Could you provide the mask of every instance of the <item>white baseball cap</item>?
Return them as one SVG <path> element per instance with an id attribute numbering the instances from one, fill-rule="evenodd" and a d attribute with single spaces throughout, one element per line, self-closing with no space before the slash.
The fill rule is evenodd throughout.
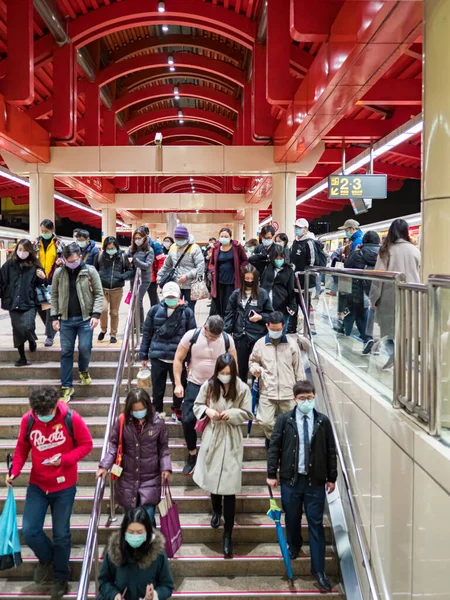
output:
<path id="1" fill-rule="evenodd" d="M 164 299 L 170 296 L 176 297 L 180 297 L 181 293 L 179 285 L 175 282 L 169 282 L 164 285 L 162 291 Z"/>
<path id="2" fill-rule="evenodd" d="M 304 227 L 309 228 L 309 223 L 306 219 L 302 218 L 296 220 L 295 225 L 297 227 Z"/>

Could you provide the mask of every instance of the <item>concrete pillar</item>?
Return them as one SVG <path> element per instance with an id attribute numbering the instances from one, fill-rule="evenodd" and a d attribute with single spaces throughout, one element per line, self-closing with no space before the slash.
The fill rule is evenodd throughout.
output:
<path id="1" fill-rule="evenodd" d="M 296 173 L 280 173 L 272 175 L 272 213 L 273 221 L 278 223 L 279 227 L 278 232 L 291 233 L 293 229 L 296 218 Z"/>
<path id="2" fill-rule="evenodd" d="M 54 199 L 54 178 L 53 174 L 32 173 L 29 178 L 30 185 L 29 196 L 29 206 L 30 234 L 33 239 L 40 235 L 40 223 L 45 219 L 55 220 Z"/>
<path id="3" fill-rule="evenodd" d="M 109 204 L 102 207 L 102 239 L 109 236 L 116 236 L 116 209 L 115 204 Z"/>
<path id="4" fill-rule="evenodd" d="M 241 221 L 237 222 L 235 222 L 235 227 L 236 235 L 235 239 L 242 243 L 244 239 L 244 223 Z"/>
<path id="5" fill-rule="evenodd" d="M 256 237 L 259 227 L 259 209 L 251 207 L 245 209 L 245 239 L 248 240 Z"/>

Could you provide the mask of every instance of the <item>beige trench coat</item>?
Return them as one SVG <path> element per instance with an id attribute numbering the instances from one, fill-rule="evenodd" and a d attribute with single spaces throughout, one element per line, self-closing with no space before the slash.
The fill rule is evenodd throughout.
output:
<path id="1" fill-rule="evenodd" d="M 197 485 L 210 493 L 220 495 L 235 495 L 241 491 L 242 483 L 243 449 L 243 437 L 242 424 L 248 419 L 253 419 L 251 393 L 248 385 L 237 379 L 237 396 L 236 400 L 226 399 L 221 395 L 217 402 L 211 399 L 209 407 L 220 412 L 227 411 L 230 417 L 229 421 L 210 421 L 203 433 L 200 449 L 193 477 Z M 194 403 L 194 413 L 197 419 L 201 420 L 205 415 L 208 382 L 204 382 Z"/>

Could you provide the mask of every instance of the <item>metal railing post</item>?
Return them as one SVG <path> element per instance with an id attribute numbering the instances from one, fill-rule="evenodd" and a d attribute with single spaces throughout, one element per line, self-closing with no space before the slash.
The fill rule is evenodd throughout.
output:
<path id="1" fill-rule="evenodd" d="M 399 286 L 400 280 L 396 277 L 394 281 L 395 321 L 394 346 L 394 375 L 393 398 L 393 408 L 401 408 L 401 404 L 399 398 L 403 391 L 404 365 L 402 358 L 404 354 L 404 322 L 403 318 L 404 312 L 402 305 L 404 296 L 402 290 Z"/>
<path id="2" fill-rule="evenodd" d="M 439 289 L 433 283 L 429 283 L 429 327 L 428 344 L 429 366 L 429 389 L 428 391 L 430 399 L 430 422 L 429 426 L 431 435 L 439 436 L 441 429 L 441 405 L 442 401 L 441 376 L 440 362 L 441 358 L 441 341 L 439 305 Z"/>

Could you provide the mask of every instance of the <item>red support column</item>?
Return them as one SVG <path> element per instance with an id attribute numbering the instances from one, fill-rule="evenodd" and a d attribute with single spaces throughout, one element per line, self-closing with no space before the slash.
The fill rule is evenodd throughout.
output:
<path id="1" fill-rule="evenodd" d="M 74 142 L 77 134 L 77 113 L 76 109 L 77 97 L 75 50 L 72 43 L 63 46 L 54 51 L 53 58 L 53 78 L 54 82 L 53 99 L 54 101 L 51 134 L 54 139 L 69 142 Z"/>
<path id="2" fill-rule="evenodd" d="M 117 138 L 116 125 L 116 114 L 114 110 L 105 110 L 103 113 L 103 132 L 101 140 L 101 144 L 105 146 L 115 146 Z"/>
<path id="3" fill-rule="evenodd" d="M 288 2 L 279 2 L 279 0 L 268 0 L 267 25 L 267 80 L 266 89 L 267 101 L 272 104 L 281 105 L 287 105 L 291 104 L 293 100 L 295 80 L 291 75 L 290 70 L 291 39 L 290 34 L 290 7 Z"/>
<path id="4" fill-rule="evenodd" d="M 96 83 L 86 82 L 85 87 L 85 113 L 84 117 L 85 127 L 85 137 L 84 146 L 100 146 L 100 101 L 99 88 Z"/>
<path id="5" fill-rule="evenodd" d="M 34 99 L 34 51 L 33 28 L 33 0 L 7 0 L 7 34 L 8 56 L 5 84 L 2 88 L 6 100 L 17 105 L 30 105 Z"/>
<path id="6" fill-rule="evenodd" d="M 128 133 L 126 129 L 117 129 L 117 131 L 116 142 L 118 146 L 128 146 L 129 144 L 129 137 Z"/>
<path id="7" fill-rule="evenodd" d="M 256 43 L 253 52 L 253 64 L 252 87 L 251 100 L 252 98 L 252 127 L 251 127 L 253 139 L 258 140 L 266 140 L 272 138 L 276 123 L 271 113 L 271 106 L 266 100 L 267 63 L 266 62 L 266 47 L 260 44 Z"/>

